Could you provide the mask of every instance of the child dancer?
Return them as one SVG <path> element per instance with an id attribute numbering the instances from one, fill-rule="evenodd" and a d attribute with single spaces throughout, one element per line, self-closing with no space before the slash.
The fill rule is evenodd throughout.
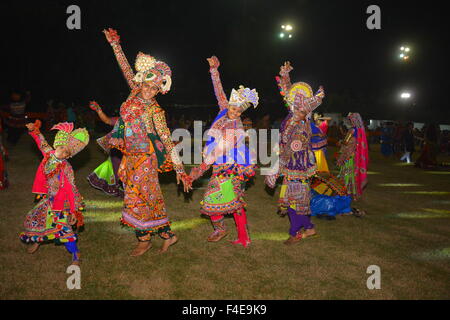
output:
<path id="1" fill-rule="evenodd" d="M 283 176 L 283 183 L 280 194 L 279 204 L 281 212 L 289 215 L 291 226 L 289 233 L 291 237 L 284 243 L 290 245 L 299 241 L 303 238 L 316 235 L 314 227 L 310 220 L 310 178 L 316 173 L 317 167 L 315 157 L 311 145 L 311 128 L 309 120 L 312 111 L 320 105 L 324 96 L 324 92 L 322 86 L 314 96 L 310 86 L 302 82 L 291 84 L 289 74 L 292 69 L 288 61 L 280 69 L 281 78 L 277 77 L 277 81 L 285 101 L 289 109 L 289 113 L 282 123 L 280 130 L 280 163 L 279 172 L 266 176 L 265 182 L 269 187 L 274 188 L 278 177 Z"/>
<path id="2" fill-rule="evenodd" d="M 39 122 L 26 124 L 30 134 L 33 138 L 44 157 L 38 169 L 32 191 L 46 194 L 32 210 L 28 212 L 24 224 L 25 231 L 20 234 L 20 238 L 23 242 L 32 244 L 27 251 L 31 254 L 36 252 L 42 243 L 49 242 L 62 243 L 72 255 L 72 264 L 78 265 L 80 260 L 80 252 L 77 246 L 77 235 L 74 230 L 74 225 L 78 228 L 83 225 L 82 204 L 82 198 L 75 184 L 73 169 L 67 159 L 81 151 L 89 143 L 89 135 L 86 129 L 82 128 L 73 130 L 73 123 L 60 123 L 51 128 L 58 130 L 53 145 L 54 149 L 47 143 L 44 137 L 39 131 Z"/>
<path id="3" fill-rule="evenodd" d="M 208 238 L 208 242 L 218 242 L 228 234 L 224 221 L 224 215 L 233 213 L 238 233 L 238 239 L 232 244 L 240 244 L 246 247 L 251 243 L 247 228 L 247 222 L 244 198 L 244 182 L 255 174 L 255 166 L 250 163 L 250 156 L 245 144 L 245 135 L 240 116 L 250 105 L 257 106 L 259 99 L 258 94 L 255 89 L 251 90 L 242 86 L 237 90 L 232 90 L 229 102 L 223 90 L 218 69 L 220 63 L 217 57 L 213 56 L 208 59 L 214 90 L 220 110 L 209 131 L 209 137 L 204 150 L 204 162 L 199 166 L 192 169 L 190 176 L 194 181 L 200 177 L 212 166 L 212 176 L 209 182 L 202 202 L 201 213 L 210 217 L 214 230 Z"/>

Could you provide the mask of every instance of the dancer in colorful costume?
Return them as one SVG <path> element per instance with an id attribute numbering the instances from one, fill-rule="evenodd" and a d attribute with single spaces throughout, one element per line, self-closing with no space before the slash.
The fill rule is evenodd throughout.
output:
<path id="1" fill-rule="evenodd" d="M 310 85 L 303 82 L 291 84 L 289 72 L 293 69 L 288 61 L 280 69 L 280 77 L 276 77 L 280 90 L 288 108 L 289 113 L 282 123 L 280 130 L 280 152 L 279 171 L 265 177 L 265 182 L 271 188 L 275 188 L 278 177 L 283 175 L 283 182 L 280 194 L 279 204 L 281 215 L 288 214 L 291 225 L 289 232 L 290 236 L 284 244 L 291 245 L 304 238 L 316 235 L 316 231 L 310 219 L 310 201 L 311 197 L 310 190 L 310 179 L 317 171 L 316 161 L 310 142 L 312 134 L 309 121 L 312 111 L 320 105 L 324 96 L 324 91 L 322 86 L 314 96 Z"/>
<path id="2" fill-rule="evenodd" d="M 208 59 L 214 90 L 220 110 L 209 131 L 208 138 L 204 150 L 204 160 L 201 165 L 192 169 L 189 176 L 194 180 L 200 178 L 212 166 L 212 176 L 209 182 L 202 202 L 201 213 L 210 217 L 214 230 L 208 237 L 208 242 L 218 242 L 228 234 L 224 221 L 224 215 L 233 214 L 238 232 L 238 239 L 232 244 L 240 244 L 246 247 L 251 243 L 248 231 L 244 197 L 245 181 L 255 175 L 255 165 L 251 163 L 250 151 L 245 144 L 246 137 L 240 115 L 252 105 L 255 109 L 259 100 L 258 94 L 255 89 L 251 90 L 242 86 L 237 90 L 233 89 L 228 101 L 222 86 L 218 69 L 220 63 L 216 55 Z"/>
<path id="3" fill-rule="evenodd" d="M 340 171 L 338 177 L 344 181 L 347 190 L 347 194 L 352 196 L 355 201 L 362 196 L 363 190 L 367 184 L 368 180 L 367 172 L 369 160 L 368 147 L 366 135 L 363 121 L 359 113 L 350 113 L 347 117 L 350 122 L 352 127 L 348 131 L 344 140 L 341 144 L 340 153 L 336 163 L 340 167 Z"/>
<path id="4" fill-rule="evenodd" d="M 30 133 L 44 157 L 38 169 L 33 186 L 33 193 L 46 194 L 39 202 L 26 216 L 24 224 L 25 231 L 20 234 L 20 239 L 26 243 L 32 243 L 28 250 L 30 254 L 34 253 L 42 243 L 51 242 L 65 245 L 66 249 L 72 254 L 72 264 L 79 264 L 80 254 L 76 241 L 78 237 L 74 230 L 74 224 L 77 229 L 83 225 L 83 207 L 82 198 L 75 184 L 74 172 L 67 159 L 72 157 L 85 148 L 89 141 L 89 135 L 86 129 L 82 128 L 73 130 L 73 123 L 60 123 L 51 128 L 58 131 L 52 148 L 47 142 L 39 130 L 41 122 L 37 120 L 34 124 L 30 123 L 26 125 Z"/>
<path id="5" fill-rule="evenodd" d="M 311 133 L 312 131 L 311 141 L 312 149 L 314 152 L 316 159 L 317 168 L 318 172 L 324 172 L 329 173 L 329 170 L 326 158 L 327 138 L 326 132 L 328 128 L 327 122 L 329 118 L 324 118 L 319 115 L 315 113 L 314 116 L 314 121 L 310 121 L 311 127 Z"/>
<path id="6" fill-rule="evenodd" d="M 120 46 L 120 37 L 114 29 L 104 30 L 106 38 L 111 45 L 120 67 L 131 89 L 131 93 L 120 109 L 120 116 L 114 127 L 109 140 L 110 146 L 122 151 L 123 156 L 118 173 L 125 187 L 124 205 L 121 223 L 134 229 L 139 243 L 130 255 L 139 257 L 152 247 L 151 240 L 152 236 L 157 234 L 164 242 L 160 252 L 165 252 L 170 246 L 177 242 L 177 237 L 171 230 L 158 178 L 158 172 L 170 171 L 175 168 L 178 183 L 182 181 L 187 192 L 190 188 L 189 180 L 171 139 L 171 134 L 167 126 L 164 111 L 156 101 L 155 96 L 159 93 L 166 94 L 171 88 L 171 71 L 168 65 L 161 61 L 157 61 L 154 57 L 139 52 L 135 62 L 136 74 L 134 74 Z"/>
<path id="7" fill-rule="evenodd" d="M 97 142 L 102 148 L 109 155 L 106 161 L 99 165 L 93 172 L 88 175 L 87 179 L 91 186 L 104 192 L 109 195 L 123 198 L 124 194 L 123 187 L 118 175 L 118 171 L 122 158 L 122 154 L 119 150 L 109 148 L 109 140 L 112 135 L 107 135 L 96 140 Z M 115 125 L 119 118 L 117 117 L 108 117 L 102 110 L 96 101 L 91 101 L 89 105 L 92 110 L 96 111 L 100 119 L 106 124 L 113 126 Z"/>

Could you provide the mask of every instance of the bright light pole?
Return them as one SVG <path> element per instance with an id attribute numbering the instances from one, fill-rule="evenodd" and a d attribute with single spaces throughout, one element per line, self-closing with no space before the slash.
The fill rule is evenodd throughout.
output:
<path id="1" fill-rule="evenodd" d="M 279 36 L 281 39 L 288 38 L 292 38 L 292 36 L 293 26 L 289 24 L 286 24 L 281 26 L 282 31 L 281 32 L 279 35 Z"/>
<path id="2" fill-rule="evenodd" d="M 408 92 L 402 92 L 400 96 L 401 99 L 405 100 L 409 100 L 411 98 L 411 94 Z"/>
<path id="3" fill-rule="evenodd" d="M 410 54 L 411 50 L 410 48 L 406 46 L 402 46 L 400 49 L 400 51 L 399 58 L 403 60 L 404 61 L 406 61 L 410 59 Z"/>

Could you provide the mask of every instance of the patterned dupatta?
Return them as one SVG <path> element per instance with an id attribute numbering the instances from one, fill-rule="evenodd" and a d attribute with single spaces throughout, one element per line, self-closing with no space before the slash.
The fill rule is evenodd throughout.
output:
<path id="1" fill-rule="evenodd" d="M 367 185 L 368 179 L 367 171 L 369 162 L 369 157 L 367 140 L 363 121 L 359 113 L 350 113 L 348 117 L 352 125 L 355 130 L 356 145 L 355 158 L 355 180 L 357 191 L 357 195 L 359 198 L 362 194 L 364 187 Z"/>

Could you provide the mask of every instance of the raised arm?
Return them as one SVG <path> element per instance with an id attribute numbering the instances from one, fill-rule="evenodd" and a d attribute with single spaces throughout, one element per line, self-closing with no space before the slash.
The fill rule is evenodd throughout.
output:
<path id="1" fill-rule="evenodd" d="M 282 95 L 286 95 L 292 85 L 291 82 L 289 74 L 293 69 L 288 60 L 287 62 L 285 62 L 283 66 L 280 67 L 279 77 L 276 77 L 277 82 L 280 89 L 284 94 Z"/>
<path id="2" fill-rule="evenodd" d="M 212 56 L 212 57 L 207 59 L 209 63 L 212 82 L 213 83 L 214 91 L 221 111 L 222 110 L 228 108 L 228 100 L 223 89 L 220 78 L 220 74 L 218 70 L 219 65 L 220 67 L 220 62 L 216 56 Z"/>
<path id="3" fill-rule="evenodd" d="M 300 104 L 301 109 L 302 109 L 308 114 L 312 112 L 319 106 L 320 106 L 325 95 L 323 87 L 321 86 L 315 96 L 314 96 L 310 98 L 302 98 L 302 102 Z"/>
<path id="4" fill-rule="evenodd" d="M 133 71 L 131 67 L 128 62 L 126 57 L 122 50 L 120 43 L 120 37 L 116 30 L 110 28 L 107 30 L 103 30 L 107 40 L 112 47 L 117 60 L 119 65 L 130 88 L 133 89 L 137 88 L 137 84 L 133 81 L 134 75 Z"/>
<path id="5" fill-rule="evenodd" d="M 102 122 L 109 125 L 114 126 L 118 119 L 117 117 L 108 117 L 102 110 L 98 103 L 94 101 L 90 101 L 89 103 L 89 107 L 97 113 Z"/>
<path id="6" fill-rule="evenodd" d="M 44 137 L 40 132 L 41 122 L 40 120 L 36 120 L 35 123 L 29 123 L 25 126 L 29 129 L 29 133 L 33 138 L 42 154 L 45 155 L 49 152 L 53 150 L 53 149 L 47 142 Z"/>

